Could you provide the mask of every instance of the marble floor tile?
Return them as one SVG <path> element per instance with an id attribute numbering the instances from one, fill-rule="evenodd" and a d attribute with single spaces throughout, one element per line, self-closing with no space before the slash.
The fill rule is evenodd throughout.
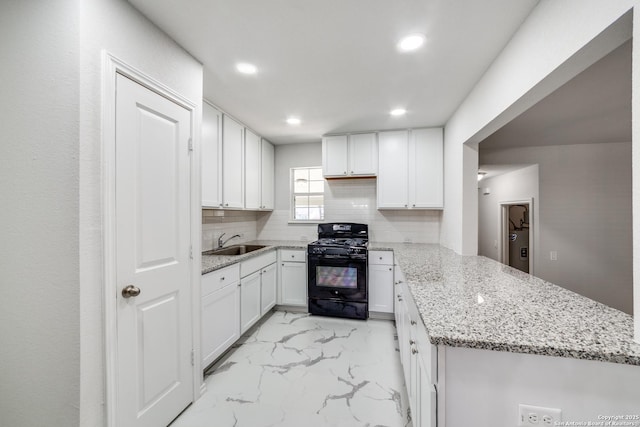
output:
<path id="1" fill-rule="evenodd" d="M 263 427 L 272 426 L 295 427 L 353 427 L 366 426 L 411 427 L 408 417 L 408 401 L 400 364 L 396 332 L 393 322 L 384 320 L 351 320 L 277 311 L 241 340 L 226 357 L 207 372 L 205 394 L 172 423 L 171 427 Z"/>

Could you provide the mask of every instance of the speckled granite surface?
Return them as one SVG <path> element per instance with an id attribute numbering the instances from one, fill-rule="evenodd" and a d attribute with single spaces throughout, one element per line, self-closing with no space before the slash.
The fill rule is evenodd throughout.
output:
<path id="1" fill-rule="evenodd" d="M 640 344 L 633 342 L 633 318 L 629 315 L 484 257 L 462 256 L 438 245 L 383 243 L 370 243 L 370 250 L 393 250 L 404 274 L 433 344 L 576 358 L 636 365 L 640 365 Z"/>
<path id="2" fill-rule="evenodd" d="M 254 240 L 254 241 L 240 243 L 240 244 L 263 245 L 267 247 L 242 255 L 232 256 L 210 255 L 202 255 L 202 275 L 230 265 L 265 253 L 279 248 L 284 249 L 306 249 L 308 242 L 298 241 L 276 240 Z"/>

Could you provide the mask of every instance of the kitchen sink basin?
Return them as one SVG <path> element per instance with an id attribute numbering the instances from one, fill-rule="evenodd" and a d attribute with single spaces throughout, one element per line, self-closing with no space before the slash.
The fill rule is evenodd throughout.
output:
<path id="1" fill-rule="evenodd" d="M 246 245 L 241 244 L 237 245 L 233 245 L 228 247 L 204 252 L 203 255 L 221 255 L 232 256 L 241 255 L 255 251 L 267 247 L 264 245 Z"/>

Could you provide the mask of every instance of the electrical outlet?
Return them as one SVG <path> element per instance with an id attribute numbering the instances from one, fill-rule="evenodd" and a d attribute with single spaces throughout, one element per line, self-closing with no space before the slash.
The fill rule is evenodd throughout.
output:
<path id="1" fill-rule="evenodd" d="M 562 421 L 562 414 L 561 409 L 535 406 L 530 405 L 520 404 L 519 407 L 519 420 L 518 427 L 527 426 L 531 427 L 534 426 L 553 426 Z"/>
<path id="2" fill-rule="evenodd" d="M 550 251 L 550 260 L 553 261 L 557 261 L 558 254 L 557 251 Z"/>

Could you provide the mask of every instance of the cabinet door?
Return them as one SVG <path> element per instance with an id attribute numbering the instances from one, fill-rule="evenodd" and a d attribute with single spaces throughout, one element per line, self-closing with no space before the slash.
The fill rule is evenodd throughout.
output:
<path id="1" fill-rule="evenodd" d="M 226 115 L 223 115 L 223 137 L 222 142 L 223 146 L 222 155 L 223 161 L 222 165 L 223 173 L 223 204 L 225 208 L 233 208 L 240 209 L 244 207 L 243 158 L 244 145 L 243 140 L 244 127 Z"/>
<path id="2" fill-rule="evenodd" d="M 244 208 L 249 209 L 258 210 L 261 206 L 261 138 L 246 128 L 245 133 L 245 163 L 244 168 L 245 172 L 244 177 L 245 199 Z"/>
<path id="3" fill-rule="evenodd" d="M 326 177 L 330 177 L 347 176 L 348 172 L 348 156 L 347 135 L 339 135 L 337 136 L 332 136 L 324 137 L 322 143 L 323 175 Z"/>
<path id="4" fill-rule="evenodd" d="M 260 270 L 241 279 L 240 294 L 240 333 L 243 334 L 260 318 L 261 310 L 260 302 L 261 286 L 261 279 Z"/>
<path id="5" fill-rule="evenodd" d="M 202 202 L 203 207 L 222 207 L 222 170 L 221 165 L 222 147 L 220 139 L 221 135 L 221 122 L 222 114 L 217 110 L 203 101 L 202 136 L 201 144 L 202 166 L 201 176 Z"/>
<path id="6" fill-rule="evenodd" d="M 443 137 L 442 128 L 433 128 L 431 129 L 420 129 L 412 131 L 409 149 L 409 195 L 411 208 L 443 208 Z"/>
<path id="7" fill-rule="evenodd" d="M 416 377 L 417 383 L 417 393 L 415 397 L 415 407 L 412 409 L 413 419 L 418 422 L 413 423 L 415 426 L 426 427 L 437 427 L 436 410 L 436 390 L 435 385 L 430 382 L 428 377 L 422 360 L 418 352 Z"/>
<path id="8" fill-rule="evenodd" d="M 394 290 L 393 279 L 393 266 L 389 265 L 383 265 L 369 264 L 368 268 L 369 302 L 369 310 L 377 312 L 393 313 L 394 309 L 393 290 Z"/>
<path id="9" fill-rule="evenodd" d="M 276 291 L 277 287 L 276 272 L 276 263 L 274 263 L 261 269 L 261 316 L 264 316 L 269 310 L 275 306 L 276 302 Z"/>
<path id="10" fill-rule="evenodd" d="M 202 364 L 203 368 L 210 364 L 233 344 L 240 337 L 240 290 L 237 283 L 233 283 L 212 293 L 202 299 Z"/>
<path id="11" fill-rule="evenodd" d="M 274 210 L 274 195 L 275 183 L 274 179 L 275 167 L 274 146 L 266 140 L 262 139 L 261 162 L 262 160 L 261 169 L 262 176 L 261 183 L 261 194 L 262 204 L 261 209 L 268 210 Z"/>
<path id="12" fill-rule="evenodd" d="M 394 209 L 401 208 L 403 209 L 408 207 L 408 172 L 407 168 L 408 154 L 408 131 L 390 131 L 388 132 L 380 132 L 378 141 L 379 153 L 378 160 L 377 197 L 377 205 L 378 209 Z"/>
<path id="13" fill-rule="evenodd" d="M 288 305 L 307 306 L 307 272 L 306 263 L 292 262 L 281 262 L 281 304 Z"/>
<path id="14" fill-rule="evenodd" d="M 377 140 L 375 133 L 367 133 L 365 134 L 354 134 L 349 136 L 349 156 L 349 174 L 356 176 L 375 176 L 377 172 L 378 161 Z"/>

